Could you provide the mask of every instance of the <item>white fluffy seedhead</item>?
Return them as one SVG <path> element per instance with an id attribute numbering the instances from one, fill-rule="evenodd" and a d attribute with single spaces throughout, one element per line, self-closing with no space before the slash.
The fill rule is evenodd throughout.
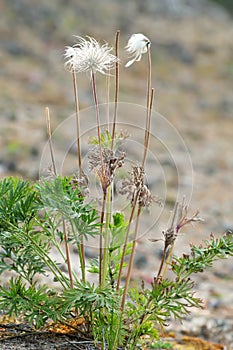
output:
<path id="1" fill-rule="evenodd" d="M 112 51 L 112 47 L 111 47 L 106 43 L 102 45 L 92 37 L 87 37 L 87 39 L 77 36 L 76 35 L 77 43 L 72 47 L 67 47 L 65 51 L 65 57 L 66 61 L 65 65 L 68 69 L 77 73 L 86 72 L 92 72 L 96 73 L 97 71 L 103 74 L 107 74 L 114 66 L 117 61 L 117 57 L 110 53 Z"/>
<path id="2" fill-rule="evenodd" d="M 146 53 L 148 50 L 148 48 L 151 44 L 150 40 L 146 36 L 141 33 L 136 33 L 138 34 L 133 34 L 130 38 L 126 47 L 126 49 L 133 57 L 133 59 L 132 59 L 126 63 L 125 67 L 129 67 L 130 66 L 136 61 L 140 61 L 142 56 L 142 54 Z"/>

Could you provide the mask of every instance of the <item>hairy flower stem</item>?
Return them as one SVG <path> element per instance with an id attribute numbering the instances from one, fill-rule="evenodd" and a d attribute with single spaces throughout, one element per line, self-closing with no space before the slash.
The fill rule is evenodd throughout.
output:
<path id="1" fill-rule="evenodd" d="M 147 106 L 146 104 L 147 108 L 147 113 L 149 113 L 150 98 L 151 88 L 151 55 L 150 46 L 148 46 L 147 49 L 148 64 L 147 73 Z"/>
<path id="2" fill-rule="evenodd" d="M 45 109 L 46 118 L 47 130 L 49 144 L 51 160 L 52 162 L 52 166 L 54 175 L 57 175 L 57 173 L 55 161 L 52 142 L 51 128 L 50 115 L 49 109 L 47 106 Z"/>
<path id="3" fill-rule="evenodd" d="M 151 123 L 151 117 L 153 104 L 154 96 L 154 89 L 152 88 L 151 90 L 150 101 L 148 109 L 148 111 L 146 119 L 146 126 L 144 142 L 144 153 L 142 161 L 142 167 L 146 166 L 145 165 L 147 154 L 149 146 L 150 127 Z"/>
<path id="4" fill-rule="evenodd" d="M 146 158 L 148 145 L 149 141 L 150 120 L 151 116 L 151 111 L 153 99 L 152 94 L 154 94 L 154 90 L 151 89 L 151 55 L 150 46 L 148 46 L 147 49 L 147 59 L 148 57 L 147 64 L 147 92 L 146 97 L 147 95 L 146 102 L 146 121 L 145 136 L 144 149 L 144 153 L 143 157 L 142 166 L 144 166 Z"/>
<path id="5" fill-rule="evenodd" d="M 173 254 L 174 246 L 174 242 L 173 242 L 169 250 L 168 256 L 167 256 L 163 270 L 161 276 L 162 280 L 164 278 L 169 264 L 171 260 Z"/>
<path id="6" fill-rule="evenodd" d="M 73 84 L 75 103 L 75 108 L 76 126 L 76 131 L 77 143 L 78 161 L 79 176 L 81 177 L 82 169 L 82 161 L 81 152 L 80 133 L 80 127 L 79 108 L 79 101 L 78 96 L 77 81 L 76 74 L 73 70 L 72 72 Z"/>
<path id="7" fill-rule="evenodd" d="M 73 69 L 72 73 L 73 83 L 74 94 L 75 102 L 76 131 L 77 144 L 78 160 L 78 164 L 79 178 L 81 178 L 82 174 L 82 162 L 81 151 L 80 132 L 80 127 L 79 108 L 79 101 L 78 96 L 77 81 L 76 74 Z M 81 266 L 84 266 L 84 272 L 85 270 L 85 260 L 84 241 L 83 236 L 81 237 L 80 250 L 80 260 L 82 260 L 82 262 Z M 83 280 L 85 280 L 85 273 L 83 276 Z"/>
<path id="8" fill-rule="evenodd" d="M 115 135 L 116 131 L 116 125 L 117 111 L 118 103 L 119 85 L 119 45 L 119 41 L 120 31 L 119 29 L 116 33 L 115 42 L 115 55 L 117 59 L 116 58 L 115 69 L 115 90 L 114 109 L 114 113 L 113 124 L 112 133 L 111 148 L 113 151 Z"/>
<path id="9" fill-rule="evenodd" d="M 109 104 L 110 96 L 110 74 L 107 74 L 106 77 L 106 112 L 107 128 L 108 133 L 110 129 L 110 118 L 109 120 L 110 112 L 110 108 Z"/>
<path id="10" fill-rule="evenodd" d="M 161 277 L 161 273 L 163 268 L 166 256 L 167 251 L 167 247 L 165 250 L 165 246 L 163 252 L 162 257 L 160 263 L 159 269 L 157 275 L 156 280 L 160 278 Z"/>
<path id="11" fill-rule="evenodd" d="M 150 125 L 152 108 L 153 104 L 154 94 L 154 89 L 151 90 L 151 96 L 150 93 L 146 93 L 150 98 L 150 99 L 147 110 L 146 122 L 146 126 L 144 144 L 144 153 L 142 162 L 142 166 L 143 168 L 146 160 L 146 159 L 149 142 Z M 122 255 L 118 277 L 117 286 L 117 290 L 119 290 L 122 271 L 125 255 L 128 239 L 130 228 L 133 218 L 138 198 L 139 193 L 137 192 L 136 197 L 135 195 L 134 202 L 132 208 L 126 235 L 122 253 Z M 138 217 L 137 215 L 137 220 L 139 220 L 140 212 Z M 149 79 L 148 77 L 148 81 L 150 81 Z M 132 260 L 134 257 L 133 255 Z M 149 71 L 151 71 L 150 68 Z M 135 251 L 135 246 L 134 249 Z"/>
<path id="12" fill-rule="evenodd" d="M 149 45 L 147 49 L 148 51 L 148 59 L 147 82 L 147 92 L 146 115 L 146 123 L 144 143 L 144 153 L 142 161 L 142 167 L 143 169 L 145 164 L 149 143 L 150 127 L 151 121 L 151 117 L 154 95 L 154 89 L 151 89 L 151 59 L 150 48 Z M 139 223 L 141 212 L 141 206 L 139 205 L 136 219 L 136 223 L 133 242 L 128 269 L 126 279 L 122 300 L 121 308 L 124 310 L 124 307 L 128 288 L 131 276 L 136 246 L 136 242 Z M 133 204 L 132 212 L 131 213 L 132 217 L 130 217 L 132 221 L 137 202 L 139 193 L 137 191 L 137 194 Z M 123 249 L 123 260 L 125 254 L 126 246 L 128 238 L 127 234 L 125 242 Z M 118 280 L 121 273 L 121 268 L 119 272 Z M 123 267 L 123 261 L 121 258 L 121 264 Z M 117 283 L 118 287 L 119 289 L 119 285 Z"/>
<path id="13" fill-rule="evenodd" d="M 136 195 L 137 196 L 135 196 L 131 211 L 129 221 L 127 228 L 127 230 L 123 247 L 122 253 L 119 270 L 118 275 L 117 285 L 116 290 L 119 290 L 121 278 L 124 261 L 126 250 L 127 245 L 129 236 L 130 229 L 134 215 L 138 198 L 138 191 Z"/>
<path id="14" fill-rule="evenodd" d="M 110 237 L 110 233 L 109 229 L 111 221 L 112 205 L 112 193 L 113 193 L 112 189 L 113 185 L 112 184 L 107 188 L 106 205 L 106 217 L 104 235 L 104 249 L 103 253 L 102 276 L 101 278 L 102 282 L 102 286 L 104 286 L 106 281 L 109 261 L 109 249 Z M 114 146 L 115 132 L 116 125 L 117 109 L 118 100 L 119 86 L 119 67 L 118 56 L 119 36 L 120 32 L 119 29 L 116 33 L 115 45 L 116 57 L 115 69 L 116 73 L 115 92 L 115 96 L 114 113 L 112 133 L 111 147 L 112 151 Z M 108 128 L 109 126 L 109 118 L 108 120 Z M 108 88 L 108 92 L 109 94 L 109 90 Z"/>
<path id="15" fill-rule="evenodd" d="M 128 288 L 131 276 L 131 274 L 133 266 L 135 252 L 137 240 L 137 234 L 139 225 L 139 221 L 141 212 L 141 206 L 138 207 L 138 208 L 136 220 L 134 235 L 132 248 L 131 252 L 130 257 L 128 268 L 124 290 L 122 298 L 121 307 L 122 311 L 124 310 L 125 302 Z"/>
<path id="16" fill-rule="evenodd" d="M 102 286 L 103 286 L 104 283 L 103 278 L 103 232 L 104 226 L 103 228 L 104 222 L 105 210 L 106 206 L 106 202 L 107 196 L 106 192 L 103 191 L 103 196 L 101 214 L 100 221 L 101 225 L 100 226 L 100 233 L 99 250 L 99 285 Z"/>
<path id="17" fill-rule="evenodd" d="M 103 262 L 102 281 L 102 285 L 104 286 L 105 284 L 108 270 L 109 260 L 109 252 L 110 236 L 110 232 L 109 228 L 110 228 L 111 215 L 111 211 L 112 199 L 111 200 L 112 194 L 112 188 L 110 185 L 107 190 L 106 207 L 106 215 L 104 235 L 104 241 Z"/>
<path id="18" fill-rule="evenodd" d="M 95 75 L 93 71 L 91 73 L 92 82 L 93 96 L 95 105 L 96 113 L 97 131 L 98 142 L 99 146 L 100 154 L 101 172 L 102 178 L 104 178 L 104 169 L 103 156 L 101 140 L 101 133 L 100 124 L 99 111 L 99 107 L 97 95 L 97 90 L 96 86 Z"/>
<path id="19" fill-rule="evenodd" d="M 62 215 L 62 224 L 64 237 L 65 245 L 66 256 L 66 260 L 68 271 L 70 282 L 70 287 L 72 288 L 74 287 L 73 280 L 71 264 L 71 261 L 69 247 L 67 234 L 66 230 L 66 226 L 64 217 Z M 49 141 L 50 153 L 52 161 L 54 175 L 57 176 L 57 172 L 55 162 L 53 149 L 52 144 L 51 133 L 51 129 L 50 116 L 49 109 L 50 108 L 46 107 L 46 113 L 47 129 L 48 137 Z"/>
<path id="20" fill-rule="evenodd" d="M 68 269 L 68 271 L 70 282 L 70 287 L 73 288 L 74 288 L 73 278 L 72 273 L 71 263 L 69 247 L 68 241 L 68 237 L 66 229 L 66 226 L 64 218 L 62 218 L 62 224 L 64 237 L 65 245 L 66 257 L 66 261 Z"/>
<path id="21" fill-rule="evenodd" d="M 107 194 L 106 189 L 103 185 L 105 174 L 103 158 L 101 139 L 100 121 L 99 114 L 99 106 L 98 102 L 96 85 L 94 72 L 92 70 L 91 74 L 92 82 L 93 96 L 95 104 L 96 114 L 97 131 L 98 141 L 100 153 L 101 175 L 102 183 L 102 188 L 103 194 L 102 205 L 100 227 L 100 231 L 99 262 L 99 282 L 102 287 L 104 282 L 103 279 L 102 270 L 103 264 L 103 260 L 102 262 L 103 256 L 103 228 L 105 212 Z"/>
<path id="22" fill-rule="evenodd" d="M 85 282 L 86 280 L 85 270 L 85 266 L 82 257 L 83 251 L 82 253 L 82 248 L 81 244 L 78 244 L 77 247 L 78 249 L 78 253 L 80 257 L 80 263 L 81 269 L 82 281 Z"/>
<path id="23" fill-rule="evenodd" d="M 82 255 L 81 245 L 78 241 L 77 243 L 77 247 L 80 260 L 80 264 L 82 280 L 84 282 L 86 281 L 85 270 L 85 266 L 83 262 Z M 73 220 L 68 221 L 70 222 L 71 228 L 73 232 L 74 237 L 77 233 L 76 232 L 76 230 L 72 221 Z"/>

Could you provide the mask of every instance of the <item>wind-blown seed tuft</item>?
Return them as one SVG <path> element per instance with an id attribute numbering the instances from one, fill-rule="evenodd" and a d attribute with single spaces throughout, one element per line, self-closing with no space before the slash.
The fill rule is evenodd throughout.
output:
<path id="1" fill-rule="evenodd" d="M 90 73 L 94 73 L 99 72 L 103 74 L 108 74 L 109 70 L 113 68 L 118 59 L 117 57 L 111 54 L 112 48 L 106 43 L 102 45 L 92 37 L 87 36 L 86 39 L 76 35 L 77 42 L 74 46 L 70 47 L 70 46 L 66 47 L 64 56 L 66 60 L 65 67 L 70 71 L 78 73 L 85 72 Z"/>
<path id="2" fill-rule="evenodd" d="M 130 66 L 136 61 L 140 61 L 142 56 L 142 54 L 146 53 L 148 51 L 148 47 L 150 47 L 151 43 L 148 37 L 140 33 L 136 33 L 138 34 L 133 34 L 128 41 L 128 43 L 126 47 L 126 49 L 133 57 L 133 59 L 132 59 L 126 63 L 125 67 L 129 67 Z"/>

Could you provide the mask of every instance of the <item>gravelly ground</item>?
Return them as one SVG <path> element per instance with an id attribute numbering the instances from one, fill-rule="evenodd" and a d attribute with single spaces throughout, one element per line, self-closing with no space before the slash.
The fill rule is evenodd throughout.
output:
<path id="1" fill-rule="evenodd" d="M 91 350 L 99 349 L 94 346 L 92 341 L 83 341 L 79 339 L 81 338 L 75 337 L 69 337 L 64 335 L 42 334 L 36 334 L 32 335 L 25 335 L 9 339 L 10 340 L 0 340 L 0 350 L 14 350 L 18 349 L 23 350 L 40 350 L 38 349 L 46 350 L 50 349 L 51 350 L 66 350 L 70 349 Z"/>

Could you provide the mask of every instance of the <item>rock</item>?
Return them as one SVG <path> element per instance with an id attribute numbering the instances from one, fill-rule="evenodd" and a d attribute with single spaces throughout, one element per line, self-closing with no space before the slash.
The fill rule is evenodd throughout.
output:
<path id="1" fill-rule="evenodd" d="M 16 42 L 9 41 L 2 45 L 4 46 L 6 51 L 10 54 L 14 56 L 30 56 L 31 54 L 29 50 L 25 49 L 26 48 Z"/>
<path id="2" fill-rule="evenodd" d="M 15 161 L 9 161 L 7 164 L 7 170 L 11 172 L 16 172 L 17 170 L 17 165 Z"/>
<path id="3" fill-rule="evenodd" d="M 39 149 L 37 147 L 33 146 L 32 148 L 31 146 L 30 152 L 33 157 L 37 157 L 39 154 Z"/>
<path id="4" fill-rule="evenodd" d="M 138 269 L 142 269 L 146 268 L 147 264 L 148 264 L 148 260 L 146 254 L 140 254 L 139 256 L 139 254 L 135 256 L 135 267 Z"/>
<path id="5" fill-rule="evenodd" d="M 165 53 L 170 56 L 179 61 L 188 65 L 194 64 L 195 60 L 195 58 L 194 54 L 189 51 L 189 50 L 179 43 L 177 42 L 172 42 L 168 43 L 161 45 L 161 49 L 163 49 L 167 52 Z"/>

